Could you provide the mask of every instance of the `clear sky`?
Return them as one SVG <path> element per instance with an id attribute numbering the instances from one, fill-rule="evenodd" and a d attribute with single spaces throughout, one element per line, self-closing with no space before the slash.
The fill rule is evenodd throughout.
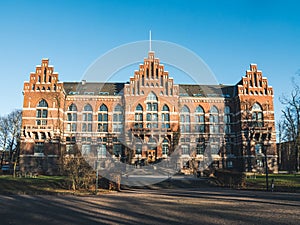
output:
<path id="1" fill-rule="evenodd" d="M 251 63 L 257 63 L 259 68 L 268 79 L 275 92 L 275 103 L 276 121 L 280 115 L 281 106 L 278 99 L 281 94 L 289 92 L 292 86 L 291 78 L 300 68 L 300 5 L 299 1 L 253 0 L 222 1 L 210 0 L 180 0 L 118 1 L 114 0 L 102 1 L 64 1 L 59 0 L 43 1 L 39 0 L 29 1 L 1 0 L 0 5 L 0 66 L 1 70 L 0 95 L 1 100 L 0 115 L 4 115 L 17 108 L 22 108 L 22 94 L 23 82 L 28 80 L 30 72 L 35 70 L 35 65 L 40 64 L 43 57 L 50 59 L 50 64 L 54 66 L 62 81 L 79 81 L 90 64 L 101 55 L 113 48 L 131 42 L 146 40 L 151 29 L 153 39 L 167 41 L 179 44 L 193 51 L 202 58 L 215 74 L 219 83 L 228 84 L 236 84 L 245 73 Z"/>

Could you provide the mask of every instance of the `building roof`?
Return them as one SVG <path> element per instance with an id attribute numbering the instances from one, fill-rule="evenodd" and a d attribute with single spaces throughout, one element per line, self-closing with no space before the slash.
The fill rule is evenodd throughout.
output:
<path id="1" fill-rule="evenodd" d="M 71 95 L 116 95 L 121 94 L 124 87 L 124 83 L 112 83 L 92 82 L 87 82 L 84 81 L 80 82 L 64 82 L 63 84 L 66 94 Z"/>
<path id="2" fill-rule="evenodd" d="M 235 86 L 227 85 L 197 85 L 183 84 L 179 84 L 179 94 L 182 96 L 201 97 L 233 97 L 235 94 Z"/>
<path id="3" fill-rule="evenodd" d="M 123 89 L 126 83 L 117 83 L 105 82 L 107 83 L 99 82 L 87 82 L 83 81 L 81 82 L 63 82 L 64 89 L 67 95 L 118 95 L 123 93 Z M 204 97 L 233 97 L 235 94 L 235 86 L 229 85 L 207 85 L 185 84 L 179 84 L 179 96 Z"/>

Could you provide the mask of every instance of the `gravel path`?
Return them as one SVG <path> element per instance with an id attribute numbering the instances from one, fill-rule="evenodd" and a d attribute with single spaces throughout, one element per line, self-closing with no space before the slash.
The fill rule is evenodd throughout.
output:
<path id="1" fill-rule="evenodd" d="M 159 189 L 161 190 L 137 189 L 127 190 L 95 196 L 62 196 L 40 195 L 33 196 L 25 195 L 0 196 L 0 224 L 40 225 L 61 224 L 67 225 L 80 224 L 158 224 L 284 224 L 299 224 L 300 218 L 300 194 L 255 192 L 251 191 L 241 191 L 225 189 L 207 189 Z"/>

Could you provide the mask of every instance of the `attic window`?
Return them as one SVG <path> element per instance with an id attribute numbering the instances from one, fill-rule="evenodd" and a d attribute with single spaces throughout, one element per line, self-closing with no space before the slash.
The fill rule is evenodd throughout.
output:
<path id="1" fill-rule="evenodd" d="M 94 95 L 94 92 L 84 92 L 84 95 Z"/>
<path id="2" fill-rule="evenodd" d="M 109 92 L 99 92 L 99 95 L 109 95 Z"/>
<path id="3" fill-rule="evenodd" d="M 70 91 L 69 94 L 70 95 L 76 95 L 80 93 L 78 92 Z"/>
<path id="4" fill-rule="evenodd" d="M 180 93 L 180 96 L 189 96 L 188 93 Z"/>
<path id="5" fill-rule="evenodd" d="M 222 97 L 229 98 L 230 98 L 230 94 L 223 94 Z"/>
<path id="6" fill-rule="evenodd" d="M 219 95 L 215 93 L 210 93 L 212 94 L 207 94 L 208 97 L 218 97 Z"/>
<path id="7" fill-rule="evenodd" d="M 193 94 L 194 97 L 199 97 L 204 96 L 200 93 L 196 93 L 198 94 Z"/>

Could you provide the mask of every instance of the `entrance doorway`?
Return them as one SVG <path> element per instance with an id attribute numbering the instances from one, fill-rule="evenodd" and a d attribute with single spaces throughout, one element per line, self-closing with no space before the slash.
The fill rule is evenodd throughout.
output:
<path id="1" fill-rule="evenodd" d="M 149 163 L 154 162 L 155 162 L 156 158 L 156 150 L 148 150 L 147 152 L 148 158 L 148 162 L 151 162 Z"/>

